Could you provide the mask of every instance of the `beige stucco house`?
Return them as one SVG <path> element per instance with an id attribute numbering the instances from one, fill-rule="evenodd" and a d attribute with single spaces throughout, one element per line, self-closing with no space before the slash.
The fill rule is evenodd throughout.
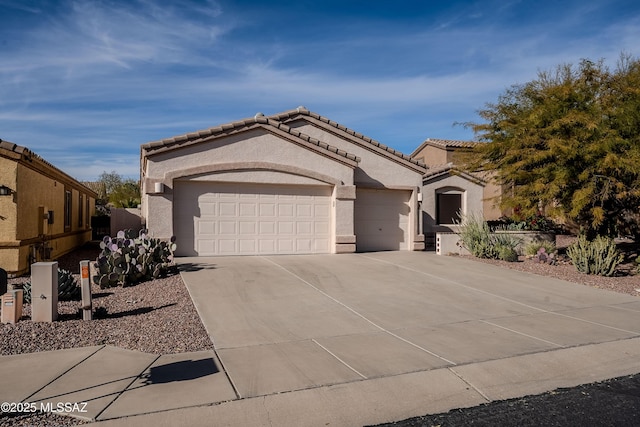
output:
<path id="1" fill-rule="evenodd" d="M 26 148 L 10 142 L 0 140 L 0 267 L 12 275 L 17 275 L 27 272 L 31 263 L 44 260 L 54 259 L 91 240 L 90 220 L 95 210 L 96 193 Z"/>
<path id="2" fill-rule="evenodd" d="M 252 118 L 141 145 L 142 216 L 150 233 L 162 238 L 176 235 L 179 256 L 209 255 L 333 253 L 387 250 L 423 250 L 424 242 L 420 202 L 423 176 L 427 170 L 422 163 L 324 117 L 301 107 L 269 117 L 259 114 Z"/>

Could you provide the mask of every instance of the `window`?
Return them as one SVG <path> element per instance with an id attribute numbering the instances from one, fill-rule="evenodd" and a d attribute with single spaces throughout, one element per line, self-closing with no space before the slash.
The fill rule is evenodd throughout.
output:
<path id="1" fill-rule="evenodd" d="M 83 199 L 83 195 L 79 193 L 78 212 L 78 226 L 81 230 L 82 229 L 84 225 L 83 216 L 84 208 Z"/>
<path id="2" fill-rule="evenodd" d="M 455 223 L 460 220 L 459 213 L 462 212 L 462 194 L 458 192 L 447 192 L 445 193 L 437 193 L 437 207 L 436 205 L 437 213 L 437 223 L 450 225 Z"/>
<path id="3" fill-rule="evenodd" d="M 72 195 L 71 191 L 65 190 L 64 211 L 64 225 L 65 231 L 69 230 L 71 227 L 72 205 Z"/>

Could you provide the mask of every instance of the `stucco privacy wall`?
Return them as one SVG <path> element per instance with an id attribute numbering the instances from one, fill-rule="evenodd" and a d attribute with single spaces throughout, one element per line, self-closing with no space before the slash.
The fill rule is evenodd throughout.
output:
<path id="1" fill-rule="evenodd" d="M 356 248 L 356 237 L 354 233 L 354 203 L 357 203 L 355 186 L 403 191 L 408 197 L 410 229 L 406 248 L 419 250 L 424 248 L 418 197 L 424 166 L 372 140 L 359 136 L 343 127 L 328 129 L 305 122 L 284 122 L 296 114 L 309 117 L 313 114 L 301 108 L 279 115 L 267 117 L 259 116 L 205 130 L 142 145 L 141 150 L 141 170 L 143 190 L 142 215 L 151 234 L 165 239 L 175 233 L 176 209 L 173 192 L 177 182 L 195 181 L 216 183 L 253 183 L 332 187 L 331 202 L 332 252 L 353 252 Z M 180 185 L 180 192 L 188 188 Z"/>

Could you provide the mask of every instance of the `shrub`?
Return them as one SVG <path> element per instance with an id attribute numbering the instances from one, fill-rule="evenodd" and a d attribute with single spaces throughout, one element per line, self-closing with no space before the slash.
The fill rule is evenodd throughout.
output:
<path id="1" fill-rule="evenodd" d="M 537 231 L 546 232 L 555 231 L 558 227 L 556 223 L 552 220 L 539 213 L 526 216 L 517 213 L 510 217 L 504 217 L 500 218 L 499 223 L 495 225 L 499 229 L 510 230 Z"/>
<path id="2" fill-rule="evenodd" d="M 617 249 L 613 239 L 601 236 L 598 236 L 592 241 L 587 240 L 586 236 L 581 235 L 576 242 L 567 248 L 567 255 L 578 270 L 579 271 L 586 274 L 592 274 L 604 276 L 612 276 L 616 268 L 623 260 L 623 255 Z"/>
<path id="3" fill-rule="evenodd" d="M 81 290 L 71 272 L 63 269 L 58 269 L 58 301 L 65 301 L 80 300 L 81 296 Z M 24 303 L 31 303 L 31 282 L 26 282 L 23 286 L 23 299 Z"/>
<path id="4" fill-rule="evenodd" d="M 462 223 L 459 226 L 459 235 L 463 246 L 474 256 L 479 258 L 500 259 L 507 261 L 517 261 L 518 257 L 516 249 L 521 240 L 510 235 L 504 234 L 496 234 L 492 233 L 487 223 L 478 215 L 464 215 Z"/>
<path id="5" fill-rule="evenodd" d="M 131 232 L 120 231 L 114 239 L 106 235 L 100 245 L 102 251 L 94 263 L 97 273 L 92 280 L 102 288 L 112 287 L 117 285 L 128 286 L 136 283 L 165 275 L 174 268 L 173 255 L 177 247 L 175 243 L 175 237 L 171 238 L 169 242 L 147 236 L 147 230 L 141 230 L 137 237 L 133 238 Z"/>
<path id="6" fill-rule="evenodd" d="M 538 241 L 534 241 L 528 244 L 524 248 L 524 255 L 534 256 L 538 254 L 541 248 L 543 248 L 546 254 L 551 254 L 556 251 L 556 247 L 554 243 L 544 240 L 540 240 Z"/>
<path id="7" fill-rule="evenodd" d="M 509 246 L 505 245 L 498 245 L 496 247 L 499 259 L 510 262 L 514 262 L 518 261 L 518 254 L 514 247 Z"/>

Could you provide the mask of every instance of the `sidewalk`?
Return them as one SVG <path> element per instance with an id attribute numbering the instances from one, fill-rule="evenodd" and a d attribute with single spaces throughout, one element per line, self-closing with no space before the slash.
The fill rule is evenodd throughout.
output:
<path id="1" fill-rule="evenodd" d="M 138 426 L 212 425 L 221 426 L 326 426 L 357 426 L 381 423 L 499 400 L 527 395 L 637 373 L 640 356 L 640 337 L 597 344 L 575 347 L 502 359 L 305 389 L 239 399 L 213 351 L 158 356 L 106 346 L 101 346 L 0 357 L 0 373 L 3 385 L 0 389 L 0 402 L 27 402 L 51 408 L 73 409 L 71 415 L 82 419 L 98 421 L 101 426 L 121 426 L 134 424 Z"/>

